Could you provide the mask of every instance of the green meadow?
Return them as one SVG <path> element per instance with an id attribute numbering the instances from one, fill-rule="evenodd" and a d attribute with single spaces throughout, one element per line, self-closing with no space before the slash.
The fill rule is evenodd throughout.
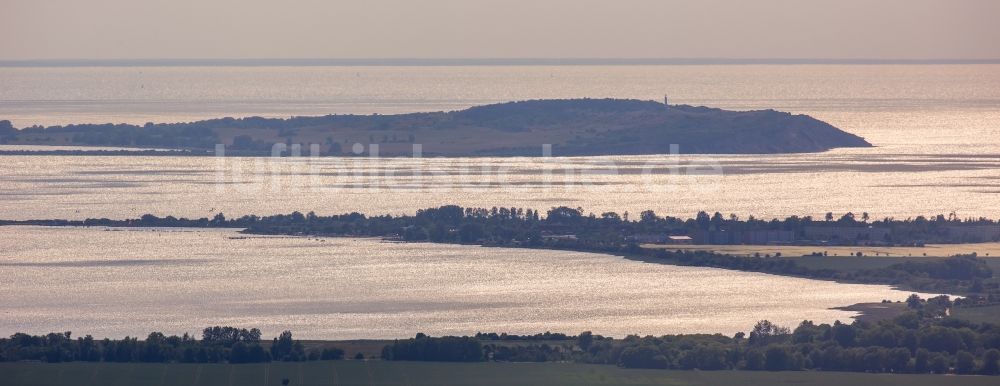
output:
<path id="1" fill-rule="evenodd" d="M 465 385 L 571 385 L 575 386 L 598 385 L 701 385 L 710 386 L 729 385 L 752 386 L 809 385 L 822 386 L 865 385 L 936 386 L 959 385 L 996 385 L 996 377 L 964 376 L 908 375 L 820 372 L 684 371 L 622 369 L 614 366 L 559 363 L 454 363 L 359 361 L 314 362 L 254 364 L 245 365 L 211 364 L 86 363 L 82 362 L 52 364 L 38 363 L 0 363 L 0 385 L 49 386 L 151 386 L 282 385 L 285 379 L 289 385 L 408 385 L 416 386 Z"/>

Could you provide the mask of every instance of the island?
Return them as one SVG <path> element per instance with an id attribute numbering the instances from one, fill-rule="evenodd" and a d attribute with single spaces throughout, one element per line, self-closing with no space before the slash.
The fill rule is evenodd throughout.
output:
<path id="1" fill-rule="evenodd" d="M 218 144 L 224 144 L 228 155 L 270 155 L 276 147 L 288 155 L 291 145 L 301 145 L 301 154 L 329 156 L 362 155 L 413 156 L 415 145 L 420 145 L 420 154 L 428 156 L 541 156 L 544 144 L 552 145 L 553 156 L 641 155 L 658 154 L 761 154 L 819 152 L 841 147 L 872 147 L 864 139 L 809 116 L 769 110 L 751 111 L 730 111 L 714 108 L 625 99 L 568 99 L 522 101 L 479 106 L 458 111 L 413 113 L 393 115 L 329 115 L 316 117 L 266 118 L 224 118 L 185 123 L 109 124 L 86 124 L 15 129 L 9 121 L 0 121 L 0 144 L 129 147 L 185 150 L 194 155 L 212 153 Z M 319 154 L 309 153 L 314 148 Z"/>

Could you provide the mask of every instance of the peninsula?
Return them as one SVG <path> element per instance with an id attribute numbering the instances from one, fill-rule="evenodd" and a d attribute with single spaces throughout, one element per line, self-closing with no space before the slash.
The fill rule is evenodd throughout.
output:
<path id="1" fill-rule="evenodd" d="M 750 154 L 819 152 L 841 147 L 871 147 L 864 139 L 811 117 L 770 110 L 752 111 L 734 111 L 648 101 L 613 99 L 571 99 L 567 100 L 537 100 L 485 105 L 458 111 L 379 115 L 331 115 L 315 117 L 267 118 L 225 118 L 183 123 L 133 125 L 125 124 L 89 124 L 15 129 L 8 121 L 0 121 L 0 143 L 18 145 L 58 145 L 184 149 L 194 154 L 211 152 L 217 144 L 224 144 L 228 154 L 269 155 L 275 144 L 301 144 L 304 155 L 315 144 L 323 156 L 370 155 L 375 144 L 380 156 L 412 156 L 415 143 L 421 145 L 423 156 L 539 156 L 543 144 L 551 144 L 554 156 L 670 154 L 672 144 L 678 145 L 676 152 L 687 154 Z"/>

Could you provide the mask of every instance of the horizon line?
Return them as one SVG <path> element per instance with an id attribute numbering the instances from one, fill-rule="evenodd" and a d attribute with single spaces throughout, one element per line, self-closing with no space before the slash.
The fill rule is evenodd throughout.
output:
<path id="1" fill-rule="evenodd" d="M 30 59 L 0 60 L 0 67 L 161 67 L 212 66 L 237 66 L 256 67 L 279 66 L 388 66 L 411 67 L 430 66 L 561 66 L 628 65 L 847 65 L 924 65 L 975 64 L 1000 64 L 1000 58 L 992 59 L 889 59 L 854 58 L 837 59 L 833 58 L 215 58 L 146 58 L 142 59 Z"/>

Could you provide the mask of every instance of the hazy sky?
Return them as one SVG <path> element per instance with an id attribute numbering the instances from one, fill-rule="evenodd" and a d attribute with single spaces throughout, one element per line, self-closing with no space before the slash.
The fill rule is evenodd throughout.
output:
<path id="1" fill-rule="evenodd" d="M 253 58 L 765 58 L 1000 59 L 1000 0 L 494 0 L 63 0 L 0 0 L 0 60 L 42 59 Z"/>

